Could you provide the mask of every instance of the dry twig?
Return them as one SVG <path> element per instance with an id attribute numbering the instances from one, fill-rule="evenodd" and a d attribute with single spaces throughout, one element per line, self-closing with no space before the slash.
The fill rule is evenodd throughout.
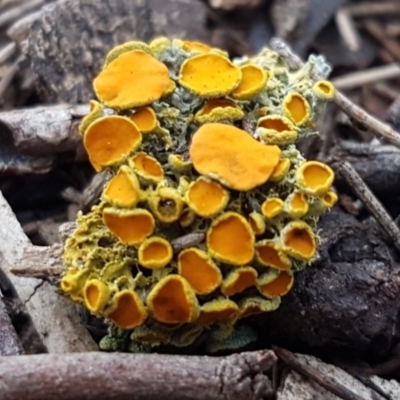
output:
<path id="1" fill-rule="evenodd" d="M 1 48 L 0 53 L 0 64 L 4 63 L 5 62 L 14 54 L 17 49 L 17 47 L 15 43 L 10 43 Z"/>
<path id="2" fill-rule="evenodd" d="M 379 201 L 367 186 L 349 162 L 338 163 L 338 171 L 344 178 L 360 200 L 363 202 L 369 211 L 375 218 L 385 232 L 391 237 L 396 248 L 400 251 L 400 229 L 393 221 L 390 216 Z"/>
<path id="3" fill-rule="evenodd" d="M 22 257 L 24 261 L 23 263 L 18 262 L 9 269 L 14 275 L 22 277 L 31 277 L 46 280 L 53 284 L 57 284 L 64 270 L 62 262 L 63 244 L 55 244 L 51 246 L 28 246 L 25 250 Z M 184 249 L 198 244 L 204 241 L 205 237 L 204 233 L 191 233 L 175 239 L 172 244 L 175 253 Z M 62 238 L 63 242 L 76 228 L 76 223 L 68 223 L 66 228 L 60 227 L 63 231 Z"/>
<path id="4" fill-rule="evenodd" d="M 352 89 L 358 87 L 363 86 L 367 84 L 390 79 L 395 78 L 400 76 L 400 63 L 392 63 L 392 64 L 371 68 L 366 70 L 349 73 L 336 78 L 332 79 L 332 83 L 334 84 L 337 89 Z"/>
<path id="5" fill-rule="evenodd" d="M 378 41 L 382 44 L 382 45 L 395 59 L 400 61 L 400 46 L 397 40 L 387 36 L 384 29 L 381 24 L 373 20 L 369 19 L 365 21 L 364 20 L 363 25 L 372 36 Z"/>
<path id="6" fill-rule="evenodd" d="M 289 351 L 279 347 L 273 346 L 273 349 L 279 358 L 280 358 L 294 370 L 304 376 L 319 384 L 320 386 L 344 400 L 366 400 L 357 394 L 352 390 L 328 375 L 325 374 L 313 367 L 308 365 L 297 359 L 295 355 Z"/>
<path id="7" fill-rule="evenodd" d="M 384 98 L 392 102 L 396 100 L 400 95 L 400 91 L 396 90 L 393 86 L 385 82 L 377 82 L 372 86 L 372 90 Z"/>
<path id="8" fill-rule="evenodd" d="M 46 155 L 70 151 L 76 151 L 82 140 L 77 128 L 83 113 L 87 113 L 89 109 L 87 105 L 68 105 L 45 106 L 0 112 L 0 127 L 4 126 L 10 131 L 15 145 L 20 152 L 35 155 Z"/>
<path id="9" fill-rule="evenodd" d="M 0 16 L 0 28 L 19 18 L 23 17 L 24 14 L 42 6 L 45 2 L 45 0 L 33 0 L 22 5 L 18 5 L 8 10 L 3 12 Z"/>
<path id="10" fill-rule="evenodd" d="M 271 380 L 263 373 L 269 373 L 276 361 L 276 355 L 269 349 L 257 352 L 245 352 L 224 357 L 188 356 L 153 354 L 110 354 L 97 352 L 60 355 L 40 355 L 0 358 L 0 391 L 2 400 L 87 400 L 92 399 L 113 400 L 176 400 L 258 400 L 272 398 Z"/>
<path id="11" fill-rule="evenodd" d="M 355 17 L 362 17 L 384 15 L 391 15 L 400 13 L 400 5 L 397 1 L 387 2 L 389 1 L 383 2 L 375 2 L 369 1 L 367 2 L 361 2 L 357 4 L 353 4 L 347 7 L 350 13 Z"/>
<path id="12" fill-rule="evenodd" d="M 388 36 L 392 37 L 396 37 L 400 35 L 400 24 L 398 23 L 388 23 L 385 28 L 385 31 Z"/>
<path id="13" fill-rule="evenodd" d="M 31 245 L 29 240 L 25 235 L 20 225 L 8 204 L 0 192 L 0 255 L 1 267 L 10 280 L 29 314 L 36 329 L 49 352 L 53 353 L 96 350 L 96 345 L 85 328 L 80 322 L 70 303 L 56 293 L 53 287 L 48 283 L 37 279 L 17 277 L 9 272 L 12 265 L 24 263 L 23 255 L 27 248 Z"/>
<path id="14" fill-rule="evenodd" d="M 346 45 L 351 51 L 358 51 L 361 45 L 359 35 L 355 27 L 355 25 L 351 15 L 347 7 L 341 7 L 337 12 L 335 16 L 336 24 L 339 32 L 343 40 Z"/>

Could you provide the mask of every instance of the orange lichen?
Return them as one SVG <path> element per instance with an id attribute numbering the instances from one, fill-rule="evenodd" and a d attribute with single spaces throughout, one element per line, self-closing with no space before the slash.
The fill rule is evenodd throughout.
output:
<path id="1" fill-rule="evenodd" d="M 83 292 L 84 297 L 85 305 L 87 309 L 94 313 L 99 313 L 104 307 L 107 303 L 109 299 L 110 290 L 107 284 L 97 279 L 92 279 L 87 281 L 84 287 Z"/>
<path id="2" fill-rule="evenodd" d="M 264 145 L 253 138 L 245 131 L 230 125 L 215 123 L 210 123 L 202 125 L 193 136 L 189 151 L 194 167 L 199 173 L 215 179 L 232 189 L 244 191 L 250 190 L 266 182 L 269 178 L 279 161 L 280 151 L 279 147 L 275 146 L 268 146 Z"/>
<path id="3" fill-rule="evenodd" d="M 141 178 L 148 183 L 156 184 L 160 182 L 164 179 L 164 172 L 162 167 L 160 163 L 153 157 L 144 152 L 139 152 L 128 160 L 130 165 L 137 175 Z"/>
<path id="4" fill-rule="evenodd" d="M 248 220 L 251 227 L 255 235 L 260 235 L 264 233 L 266 228 L 265 220 L 264 219 L 262 215 L 255 211 L 254 211 L 249 214 Z"/>
<path id="5" fill-rule="evenodd" d="M 170 154 L 168 157 L 168 162 L 171 167 L 172 170 L 179 173 L 185 173 L 189 172 L 192 166 L 192 164 L 190 160 L 186 160 L 182 155 L 176 154 Z"/>
<path id="6" fill-rule="evenodd" d="M 238 87 L 231 92 L 230 96 L 235 99 L 240 100 L 248 100 L 260 92 L 265 86 L 270 75 L 270 73 L 265 70 L 261 67 L 257 65 L 253 64 L 249 64 L 241 67 L 242 74 L 242 78 L 240 83 Z"/>
<path id="7" fill-rule="evenodd" d="M 142 141 L 142 135 L 134 123 L 127 118 L 119 116 L 106 116 L 95 120 L 87 129 L 84 136 L 84 144 L 92 164 L 104 167 L 112 165 L 123 160 L 133 151 L 139 147 Z"/>
<path id="8" fill-rule="evenodd" d="M 111 312 L 108 313 L 107 317 L 117 326 L 123 329 L 132 329 L 143 324 L 147 316 L 147 312 L 143 303 L 137 293 L 132 290 L 122 290 L 115 295 L 111 308 Z"/>
<path id="9" fill-rule="evenodd" d="M 220 184 L 205 177 L 199 177 L 198 179 L 190 184 L 185 196 L 186 203 L 197 215 L 208 218 L 213 216 L 224 209 L 229 200 L 229 194 Z"/>
<path id="10" fill-rule="evenodd" d="M 194 121 L 201 124 L 209 122 L 226 122 L 238 120 L 243 119 L 244 113 L 240 107 L 235 104 L 232 100 L 226 99 L 212 99 L 207 102 L 194 116 Z"/>
<path id="11" fill-rule="evenodd" d="M 278 164 L 275 168 L 272 174 L 269 179 L 269 181 L 276 182 L 276 181 L 280 181 L 288 172 L 291 166 L 291 162 L 289 158 L 284 158 L 280 159 Z"/>
<path id="12" fill-rule="evenodd" d="M 267 115 L 267 116 L 260 118 L 258 122 L 256 133 L 266 144 L 274 145 L 285 145 L 290 144 L 295 142 L 298 136 L 297 130 L 293 123 L 287 118 L 285 116 L 277 115 Z"/>
<path id="13" fill-rule="evenodd" d="M 291 256 L 295 258 L 303 261 L 307 261 L 311 260 L 314 256 L 316 251 L 316 244 L 314 235 L 312 230 L 309 225 L 302 221 L 293 221 L 286 225 L 281 232 L 281 240 L 283 247 L 284 251 Z"/>
<path id="14" fill-rule="evenodd" d="M 176 189 L 168 187 L 160 187 L 156 191 L 149 195 L 147 201 L 150 208 L 153 213 L 157 219 L 161 222 L 167 223 L 171 223 L 177 221 L 181 215 L 184 206 L 184 202 L 181 195 Z"/>
<path id="15" fill-rule="evenodd" d="M 158 37 L 154 39 L 148 44 L 153 55 L 158 56 L 166 49 L 171 48 L 171 41 L 169 38 L 165 37 Z"/>
<path id="16" fill-rule="evenodd" d="M 147 237 L 151 235 L 155 226 L 155 222 L 151 213 L 145 209 L 137 208 L 130 210 L 126 210 L 124 211 L 109 207 L 103 210 L 103 220 L 106 227 L 124 243 L 129 244 L 139 244 Z"/>
<path id="17" fill-rule="evenodd" d="M 319 196 L 324 194 L 328 191 L 332 184 L 334 180 L 334 173 L 332 169 L 327 165 L 323 163 L 316 161 L 305 161 L 298 169 L 296 175 L 296 179 L 301 189 L 305 192 L 311 195 Z"/>
<path id="18" fill-rule="evenodd" d="M 276 297 L 272 299 L 266 299 L 259 297 L 247 297 L 239 302 L 239 318 L 243 318 L 247 317 L 251 315 L 258 314 L 265 312 L 270 312 L 275 310 L 279 307 L 280 303 L 280 298 Z"/>
<path id="19" fill-rule="evenodd" d="M 168 275 L 157 283 L 150 292 L 147 299 L 147 304 L 150 312 L 153 318 L 160 322 L 168 324 L 185 323 L 193 322 L 199 316 L 199 305 L 195 294 L 189 283 L 182 277 L 178 275 Z"/>
<path id="20" fill-rule="evenodd" d="M 204 295 L 212 292 L 221 284 L 222 276 L 218 267 L 211 258 L 205 251 L 195 248 L 188 248 L 181 252 L 178 257 L 178 266 L 179 274 L 187 280 L 197 294 Z"/>
<path id="21" fill-rule="evenodd" d="M 200 314 L 198 318 L 195 322 L 200 325 L 209 325 L 215 322 L 220 321 L 232 319 L 236 318 L 238 314 L 238 307 L 236 303 L 228 299 L 217 299 L 206 303 L 202 305 Z"/>
<path id="22" fill-rule="evenodd" d="M 139 202 L 141 193 L 140 190 L 140 185 L 136 176 L 128 166 L 122 165 L 115 176 L 109 181 L 104 190 L 102 196 L 105 201 L 115 206 L 120 207 L 127 208 L 134 207 Z"/>
<path id="23" fill-rule="evenodd" d="M 75 268 L 68 271 L 66 275 L 61 279 L 60 285 L 62 290 L 66 293 L 68 293 L 71 298 L 76 301 L 83 301 L 82 291 L 87 279 L 89 275 L 89 271 L 86 269 L 75 269 Z"/>
<path id="24" fill-rule="evenodd" d="M 211 49 L 211 47 L 203 43 L 195 41 L 191 41 L 185 40 L 183 42 L 182 40 L 183 46 L 183 48 L 188 51 L 191 51 L 201 53 L 208 53 Z"/>
<path id="25" fill-rule="evenodd" d="M 66 242 L 63 257 L 65 270 L 59 287 L 65 295 L 105 320 L 110 329 L 100 343 L 101 349 L 120 351 L 184 351 L 213 353 L 241 348 L 255 340 L 256 333 L 248 323 L 236 320 L 253 314 L 274 311 L 293 284 L 293 276 L 314 260 L 318 243 L 318 218 L 338 199 L 330 187 L 331 176 L 324 166 L 306 161 L 295 141 L 317 133 L 317 122 L 335 88 L 328 82 L 312 80 L 313 60 L 309 60 L 301 70 L 294 73 L 275 51 L 264 49 L 259 54 L 230 61 L 228 53 L 200 43 L 159 37 L 148 44 L 135 41 L 116 46 L 107 56 L 105 65 L 93 84 L 99 100 L 91 102 L 89 115 L 83 119 L 80 129 L 93 166 L 105 178 L 102 196 L 89 212 L 78 213 L 76 229 Z"/>
<path id="26" fill-rule="evenodd" d="M 183 227 L 185 228 L 190 226 L 195 220 L 196 219 L 196 215 L 193 211 L 188 208 L 187 208 L 183 210 L 179 218 L 179 224 Z"/>
<path id="27" fill-rule="evenodd" d="M 282 199 L 275 197 L 270 197 L 272 198 L 267 198 L 261 205 L 261 212 L 264 217 L 268 219 L 272 219 L 274 218 L 283 212 L 284 208 L 284 203 Z"/>
<path id="28" fill-rule="evenodd" d="M 78 129 L 81 135 L 84 135 L 88 126 L 94 121 L 99 118 L 103 116 L 103 109 L 101 105 L 98 101 L 94 100 L 90 100 L 90 113 L 87 115 L 82 119 Z"/>
<path id="29" fill-rule="evenodd" d="M 176 83 L 171 78 L 168 86 L 164 92 L 162 96 L 163 97 L 171 95 L 175 90 L 176 88 Z"/>
<path id="30" fill-rule="evenodd" d="M 190 178 L 187 176 L 180 176 L 178 185 L 177 190 L 180 195 L 184 195 L 188 189 L 191 182 Z"/>
<path id="31" fill-rule="evenodd" d="M 310 117 L 310 106 L 307 100 L 300 94 L 295 92 L 291 92 L 284 98 L 282 106 L 284 115 L 290 119 L 298 126 L 304 124 Z"/>
<path id="32" fill-rule="evenodd" d="M 206 53 L 189 58 L 184 61 L 180 69 L 179 82 L 182 86 L 192 93 L 204 98 L 220 97 L 228 94 L 239 85 L 242 75 L 241 70 L 237 67 L 228 59 L 218 54 Z"/>
<path id="33" fill-rule="evenodd" d="M 222 284 L 221 290 L 223 294 L 229 297 L 241 292 L 250 287 L 255 285 L 258 274 L 256 270 L 249 266 L 244 266 L 246 267 L 241 267 L 234 270 L 226 277 Z"/>
<path id="34" fill-rule="evenodd" d="M 258 289 L 265 297 L 269 298 L 280 297 L 285 295 L 289 292 L 293 285 L 294 280 L 292 272 L 287 271 L 281 271 L 278 275 L 272 279 L 267 275 L 265 280 L 263 275 L 258 280 Z"/>
<path id="35" fill-rule="evenodd" d="M 289 195 L 285 202 L 285 210 L 288 215 L 294 219 L 301 218 L 307 214 L 309 210 L 309 205 L 306 197 L 304 193 L 296 191 Z"/>
<path id="36" fill-rule="evenodd" d="M 335 89 L 332 83 L 328 81 L 324 80 L 316 81 L 313 87 L 313 91 L 316 96 L 316 97 L 320 98 L 324 100 L 329 100 L 333 98 L 335 94 Z"/>
<path id="37" fill-rule="evenodd" d="M 332 191 L 328 191 L 326 194 L 321 197 L 321 202 L 324 207 L 329 208 L 333 207 L 336 203 L 338 199 L 338 197 L 336 193 Z"/>
<path id="38" fill-rule="evenodd" d="M 163 344 L 170 344 L 171 339 L 167 332 L 161 331 L 157 331 L 153 330 L 145 325 L 143 325 L 138 327 L 133 331 L 131 335 L 131 339 L 136 342 L 149 343 L 149 342 L 157 345 L 162 343 Z"/>
<path id="39" fill-rule="evenodd" d="M 215 219 L 208 230 L 207 235 L 207 247 L 211 255 L 216 259 L 220 261 L 230 263 L 234 265 L 243 265 L 248 263 L 254 258 L 254 234 L 250 225 L 243 216 L 238 213 L 232 212 L 226 212 Z"/>
<path id="40" fill-rule="evenodd" d="M 144 240 L 140 245 L 138 251 L 138 260 L 140 265 L 147 268 L 152 269 L 157 269 L 165 267 L 171 260 L 173 256 L 173 250 L 171 244 L 165 239 L 161 237 L 154 236 Z"/>
<path id="41" fill-rule="evenodd" d="M 152 132 L 156 129 L 157 125 L 157 117 L 154 111 L 151 107 L 145 107 L 135 110 L 134 114 L 130 118 L 135 124 L 142 133 L 148 133 Z"/>
<path id="42" fill-rule="evenodd" d="M 97 96 L 106 106 L 122 110 L 149 104 L 155 101 L 159 100 L 170 84 L 168 68 L 154 57 L 142 50 L 130 50 L 121 54 L 107 65 L 94 80 L 93 86 Z"/>
<path id="43" fill-rule="evenodd" d="M 106 56 L 105 62 L 103 68 L 107 67 L 108 65 L 122 54 L 133 50 L 141 50 L 145 52 L 150 54 L 151 50 L 149 45 L 141 41 L 128 41 L 117 46 L 110 50 Z"/>
<path id="44" fill-rule="evenodd" d="M 255 244 L 255 252 L 257 261 L 262 265 L 270 267 L 281 270 L 289 270 L 291 267 L 291 262 L 289 258 L 284 253 L 281 245 L 277 241 L 265 239 L 265 240 L 260 241 Z"/>

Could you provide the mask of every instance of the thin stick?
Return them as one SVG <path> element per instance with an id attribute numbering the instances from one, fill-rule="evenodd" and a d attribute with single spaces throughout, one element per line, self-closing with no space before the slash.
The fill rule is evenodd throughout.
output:
<path id="1" fill-rule="evenodd" d="M 9 269 L 13 274 L 20 277 L 27 277 L 47 280 L 54 285 L 58 284 L 60 278 L 65 269 L 62 262 L 63 244 L 57 243 L 51 246 L 27 246 L 21 258 L 25 261 L 16 263 Z M 171 242 L 174 252 L 176 253 L 186 248 L 194 246 L 203 242 L 205 238 L 205 233 L 189 233 L 176 239 Z M 76 228 L 76 224 L 68 224 L 67 228 L 63 228 L 64 230 L 68 229 L 67 235 L 63 234 L 61 238 L 65 240 Z"/>
<path id="2" fill-rule="evenodd" d="M 19 70 L 19 65 L 23 59 L 23 57 L 19 57 L 19 59 L 15 62 L 7 69 L 0 82 L 0 104 L 3 103 L 4 99 L 4 95 L 7 89 L 15 76 Z"/>
<path id="3" fill-rule="evenodd" d="M 8 28 L 7 32 L 7 36 L 15 42 L 21 45 L 21 42 L 28 38 L 29 32 L 30 34 L 30 29 L 34 21 L 42 14 L 40 10 L 28 14 L 15 22 Z"/>
<path id="4" fill-rule="evenodd" d="M 340 147 L 349 153 L 356 156 L 371 156 L 384 153 L 399 153 L 400 151 L 397 147 L 389 145 L 376 145 L 369 143 L 362 143 L 354 141 L 346 140 L 340 140 Z"/>
<path id="5" fill-rule="evenodd" d="M 370 115 L 360 107 L 355 104 L 340 92 L 336 92 L 335 96 L 334 101 L 337 106 L 342 109 L 342 111 L 361 125 L 367 128 L 372 133 L 378 137 L 390 143 L 399 148 L 400 148 L 400 134 L 388 125 L 382 122 L 375 118 Z"/>
<path id="6" fill-rule="evenodd" d="M 346 45 L 351 51 L 355 51 L 359 50 L 360 46 L 360 38 L 355 26 L 352 16 L 349 11 L 346 7 L 340 7 L 335 16 L 336 25 L 343 40 Z"/>
<path id="7" fill-rule="evenodd" d="M 306 364 L 298 359 L 294 354 L 289 351 L 279 347 L 273 346 L 273 349 L 277 356 L 290 366 L 293 370 L 310 379 L 328 391 L 334 394 L 343 400 L 366 400 L 330 376 L 313 367 Z"/>
<path id="8" fill-rule="evenodd" d="M 363 25 L 372 36 L 383 45 L 386 49 L 395 59 L 400 61 L 400 46 L 397 40 L 387 36 L 384 29 L 382 25 L 373 20 L 369 19 L 365 21 L 364 20 Z"/>
<path id="9" fill-rule="evenodd" d="M 398 372 L 400 368 L 400 357 L 395 357 L 397 358 L 390 359 L 374 366 L 370 368 L 370 375 L 384 376 L 391 375 Z"/>
<path id="10" fill-rule="evenodd" d="M 390 79 L 395 78 L 400 76 L 400 63 L 393 63 L 391 64 L 368 69 L 363 71 L 359 71 L 340 76 L 336 78 L 331 81 L 337 89 L 352 89 L 358 87 L 363 86 L 367 84 Z"/>
<path id="11" fill-rule="evenodd" d="M 400 134 L 394 130 L 388 125 L 371 116 L 358 106 L 351 102 L 348 98 L 338 91 L 337 90 L 334 99 L 335 104 L 346 114 L 355 120 L 356 122 L 370 130 L 376 136 L 400 148 Z M 299 69 L 304 65 L 301 59 L 297 55 L 292 52 L 290 48 L 285 42 L 278 38 L 274 38 L 271 42 L 271 47 L 287 60 L 292 69 Z M 313 79 L 317 80 L 322 78 L 315 73 Z"/>
<path id="12" fill-rule="evenodd" d="M 34 9 L 42 6 L 45 2 L 45 0 L 33 0 L 23 5 L 19 5 L 4 12 L 0 15 L 0 27 L 2 27 L 8 24 L 14 20 L 21 17 L 26 13 L 33 10 Z"/>
<path id="13" fill-rule="evenodd" d="M 338 171 L 347 182 L 357 196 L 365 205 L 368 210 L 375 218 L 382 228 L 391 238 L 398 251 L 400 251 L 400 228 L 395 224 L 390 216 L 379 201 L 364 182 L 348 161 L 340 163 L 339 162 Z"/>
<path id="14" fill-rule="evenodd" d="M 400 95 L 400 91 L 397 90 L 387 83 L 385 82 L 378 82 L 372 86 L 372 90 L 381 96 L 384 97 L 389 100 L 392 101 L 396 100 Z"/>
<path id="15" fill-rule="evenodd" d="M 195 246 L 203 242 L 205 238 L 205 234 L 203 233 L 190 233 L 173 240 L 171 244 L 175 253 L 177 253 L 184 249 L 194 246 Z"/>
<path id="16" fill-rule="evenodd" d="M 400 35 L 400 24 L 398 23 L 388 23 L 385 28 L 385 32 L 388 36 L 392 37 L 396 37 Z"/>
<path id="17" fill-rule="evenodd" d="M 362 3 L 352 5 L 347 7 L 350 13 L 355 17 L 362 17 L 382 15 L 391 15 L 400 13 L 400 5 L 397 1 L 389 2 L 375 2 L 367 1 Z"/>
<path id="18" fill-rule="evenodd" d="M 15 52 L 17 48 L 16 43 L 12 42 L 1 48 L 0 53 L 0 64 L 2 64 L 8 60 Z"/>

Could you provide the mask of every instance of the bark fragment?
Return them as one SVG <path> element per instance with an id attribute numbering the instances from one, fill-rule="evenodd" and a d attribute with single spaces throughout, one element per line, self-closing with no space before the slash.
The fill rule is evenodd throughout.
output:
<path id="1" fill-rule="evenodd" d="M 10 273 L 10 267 L 16 263 L 24 263 L 22 257 L 25 250 L 31 245 L 5 199 L 0 192 L 0 242 L 1 266 L 13 285 L 20 299 L 24 303 L 29 316 L 30 323 L 39 335 L 49 352 L 54 353 L 87 351 L 97 349 L 96 345 L 74 311 L 73 306 L 68 301 L 57 294 L 53 286 L 39 279 L 18 277 Z"/>

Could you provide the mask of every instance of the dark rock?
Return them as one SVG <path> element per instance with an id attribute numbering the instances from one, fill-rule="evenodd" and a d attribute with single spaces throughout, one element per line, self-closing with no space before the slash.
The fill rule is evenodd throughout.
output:
<path id="1" fill-rule="evenodd" d="M 326 357 L 358 357 L 369 360 L 375 360 L 385 358 L 399 341 L 400 265 L 394 258 L 389 247 L 381 238 L 374 236 L 353 217 L 337 210 L 324 216 L 321 222 L 321 242 L 318 260 L 312 265 L 297 274 L 293 290 L 282 299 L 282 304 L 277 311 L 261 315 L 253 320 L 265 343 L 285 346 L 296 351 L 306 351 Z"/>

